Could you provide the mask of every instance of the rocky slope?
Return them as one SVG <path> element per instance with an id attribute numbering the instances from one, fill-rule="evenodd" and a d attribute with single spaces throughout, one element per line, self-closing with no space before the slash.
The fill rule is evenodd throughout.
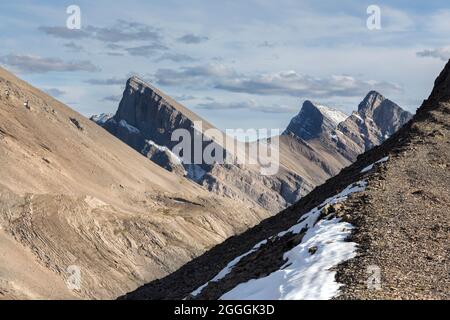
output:
<path id="1" fill-rule="evenodd" d="M 165 278 L 151 283 L 123 297 L 130 299 L 237 299 L 262 299 L 266 298 L 287 299 L 449 299 L 450 283 L 448 275 L 450 239 L 449 210 L 450 152 L 450 61 L 437 79 L 433 91 L 410 122 L 379 146 L 359 156 L 356 162 L 306 196 L 294 205 L 241 235 L 229 239 Z"/>
<path id="2" fill-rule="evenodd" d="M 149 281 L 166 275 L 231 235 L 242 232 L 268 216 L 267 212 L 238 201 L 212 195 L 196 183 L 164 169 L 148 160 L 95 124 L 66 106 L 0 68 L 0 257 L 0 298 L 113 298 Z M 70 291 L 65 282 L 71 274 L 67 271 L 70 266 L 80 266 L 82 277 L 80 290 Z"/>

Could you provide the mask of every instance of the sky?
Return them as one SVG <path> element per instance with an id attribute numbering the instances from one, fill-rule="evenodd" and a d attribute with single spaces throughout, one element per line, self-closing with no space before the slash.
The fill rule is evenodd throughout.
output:
<path id="1" fill-rule="evenodd" d="M 252 128 L 284 129 L 306 99 L 341 110 L 349 115 L 370 90 L 376 90 L 413 113 L 429 95 L 435 79 L 450 56 L 450 5 L 447 1 L 408 1 L 404 0 L 376 1 L 347 0 L 337 1 L 264 0 L 220 1 L 181 0 L 75 1 L 48 0 L 40 1 L 0 1 L 0 65 L 87 116 L 102 113 L 115 113 L 128 77 L 137 75 L 156 86 L 221 129 Z M 80 29 L 67 29 L 67 8 L 72 5 L 80 7 Z M 371 4 L 380 8 L 380 28 L 368 28 L 367 21 L 373 14 L 366 11 Z"/>

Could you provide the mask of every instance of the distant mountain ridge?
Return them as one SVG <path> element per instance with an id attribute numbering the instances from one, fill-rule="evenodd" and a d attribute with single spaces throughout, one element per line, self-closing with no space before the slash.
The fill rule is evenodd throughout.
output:
<path id="1" fill-rule="evenodd" d="M 276 212 L 295 202 L 314 188 L 336 174 L 344 167 L 356 160 L 356 156 L 371 147 L 384 141 L 386 134 L 398 129 L 409 119 L 409 114 L 377 93 L 371 92 L 360 105 L 361 113 L 359 117 L 369 119 L 375 116 L 378 122 L 368 122 L 367 128 L 363 126 L 355 126 L 348 116 L 342 112 L 310 101 L 305 101 L 298 115 L 293 118 L 283 134 L 279 137 L 280 157 L 280 171 L 274 176 L 261 176 L 258 166 L 229 164 L 190 164 L 183 159 L 178 159 L 170 152 L 177 143 L 171 140 L 172 133 L 177 129 L 186 129 L 193 135 L 203 135 L 206 130 L 215 127 L 152 85 L 133 75 L 127 82 L 118 110 L 114 116 L 108 115 L 93 116 L 91 119 L 140 153 L 167 170 L 185 176 L 213 192 L 259 206 L 272 213 Z M 237 144 L 239 153 L 249 149 L 249 144 L 237 142 L 223 134 L 223 140 Z M 362 134 L 363 128 L 373 132 L 369 143 L 358 138 Z M 199 132 L 193 125 L 198 121 L 202 123 L 203 131 Z M 381 124 L 382 128 L 377 125 L 379 121 L 390 122 Z M 221 145 L 224 153 L 230 151 Z M 388 114 L 393 116 L 394 121 L 390 121 Z M 205 141 L 203 148 L 207 146 Z"/>
<path id="2" fill-rule="evenodd" d="M 294 205 L 238 236 L 229 239 L 165 278 L 148 284 L 122 297 L 124 299 L 141 299 L 256 300 L 318 300 L 332 299 L 355 300 L 448 300 L 450 296 L 448 272 L 449 258 L 449 211 L 450 195 L 448 189 L 450 178 L 450 60 L 435 82 L 434 89 L 411 120 L 380 145 L 359 156 L 357 161 L 314 190 Z M 370 124 L 384 117 L 386 106 L 393 105 L 372 91 L 347 122 L 358 120 L 361 128 L 378 129 L 369 137 L 384 139 L 383 133 L 389 133 L 389 129 Z M 392 123 L 400 123 L 410 116 L 394 107 L 396 117 Z"/>
<path id="3" fill-rule="evenodd" d="M 382 143 L 403 126 L 412 118 L 412 114 L 404 110 L 399 106 L 376 91 L 370 91 L 359 105 L 358 110 L 354 112 L 349 116 L 337 110 L 309 101 L 305 101 L 298 115 L 294 117 L 283 135 L 292 135 L 307 141 L 316 140 L 320 140 L 322 144 L 335 149 L 344 156 L 351 162 L 355 161 L 358 155 Z"/>

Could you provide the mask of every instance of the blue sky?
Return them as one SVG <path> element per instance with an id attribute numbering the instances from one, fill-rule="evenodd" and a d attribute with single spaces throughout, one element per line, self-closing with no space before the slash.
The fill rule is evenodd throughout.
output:
<path id="1" fill-rule="evenodd" d="M 429 94 L 434 80 L 450 55 L 450 5 L 444 1 L 319 1 L 282 0 L 278 1 L 180 1 L 176 0 L 162 1 L 33 1 L 17 0 L 0 2 L 0 64 L 36 86 L 47 91 L 76 110 L 88 116 L 96 113 L 115 112 L 126 80 L 131 74 L 138 74 L 221 128 L 284 128 L 307 98 L 351 113 L 367 92 L 374 88 L 406 109 L 414 111 Z M 77 4 L 81 9 L 81 31 L 69 31 L 66 27 L 66 7 Z M 368 30 L 366 8 L 373 3 L 381 8 L 381 30 Z"/>

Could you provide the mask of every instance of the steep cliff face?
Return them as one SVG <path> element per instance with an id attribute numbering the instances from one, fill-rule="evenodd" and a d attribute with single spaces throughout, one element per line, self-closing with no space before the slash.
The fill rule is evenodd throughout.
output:
<path id="1" fill-rule="evenodd" d="M 134 76 L 127 81 L 123 96 L 116 114 L 108 119 L 106 115 L 98 117 L 94 116 L 91 119 L 127 144 L 131 146 L 138 151 L 141 152 L 150 140 L 155 145 L 167 148 L 171 150 L 179 141 L 172 141 L 172 135 L 175 130 L 180 129 L 187 129 L 192 136 L 198 131 L 194 127 L 194 121 L 201 121 L 204 131 L 212 127 L 210 124 L 176 102 L 153 86 Z"/>

